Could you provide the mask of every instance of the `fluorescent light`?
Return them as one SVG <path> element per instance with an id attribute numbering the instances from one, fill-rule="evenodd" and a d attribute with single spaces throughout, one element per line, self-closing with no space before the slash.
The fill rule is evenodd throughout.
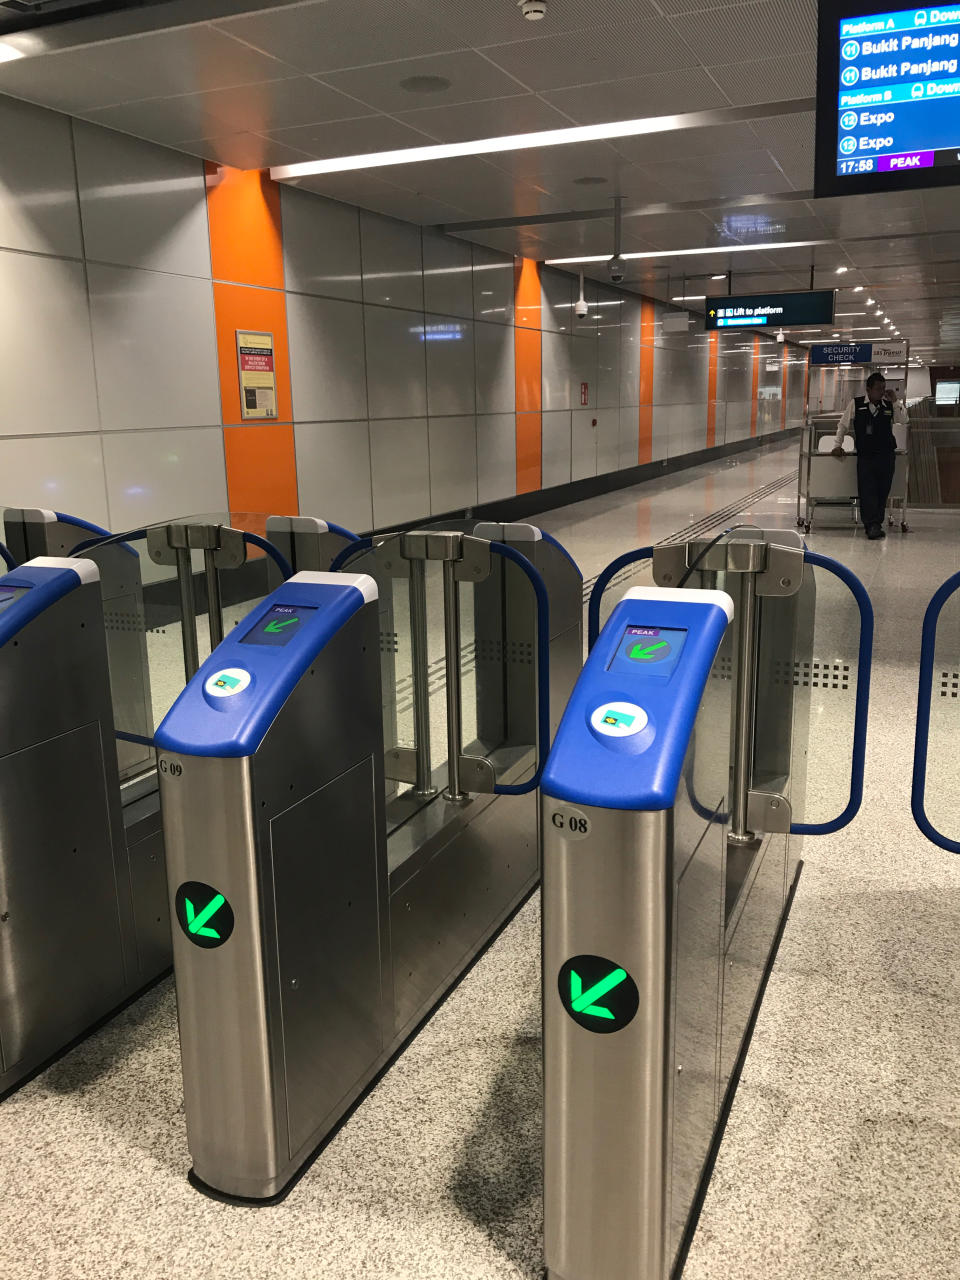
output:
<path id="1" fill-rule="evenodd" d="M 722 280 L 727 278 L 726 273 L 719 273 L 721 274 L 712 275 L 711 278 L 713 280 Z"/>
<path id="2" fill-rule="evenodd" d="M 286 180 L 301 177 L 429 161 L 455 157 L 493 154 L 535 148 L 667 132 L 684 127 L 688 124 L 689 113 L 644 118 L 518 134 L 498 136 L 455 143 L 430 145 L 311 161 L 271 167 L 270 176 L 276 180 Z"/>
<path id="3" fill-rule="evenodd" d="M 866 298 L 866 304 L 869 305 L 874 305 L 874 299 L 870 298 Z"/>
<path id="4" fill-rule="evenodd" d="M 855 292 L 862 292 L 864 288 L 863 286 L 857 286 L 852 290 Z"/>
<path id="5" fill-rule="evenodd" d="M 741 244 L 712 246 L 665 251 L 628 252 L 620 255 L 623 260 L 654 259 L 682 256 L 734 253 L 753 251 L 768 251 L 816 246 L 833 242 L 824 240 L 793 242 L 773 242 L 745 245 Z M 549 259 L 545 260 L 546 265 L 567 265 L 586 264 L 609 261 L 610 254 L 594 255 Z"/>
<path id="6" fill-rule="evenodd" d="M 21 50 L 17 49 L 3 41 L 0 41 L 0 63 L 11 61 L 24 57 L 25 55 Z"/>
<path id="7" fill-rule="evenodd" d="M 705 300 L 706 295 L 680 295 L 672 298 L 672 302 L 679 302 L 695 300 Z"/>
<path id="8" fill-rule="evenodd" d="M 841 274 L 845 273 L 850 269 L 846 266 L 841 265 L 836 268 L 836 273 Z"/>
<path id="9" fill-rule="evenodd" d="M 836 317 L 847 316 L 866 316 L 867 312 L 859 312 L 836 313 Z"/>

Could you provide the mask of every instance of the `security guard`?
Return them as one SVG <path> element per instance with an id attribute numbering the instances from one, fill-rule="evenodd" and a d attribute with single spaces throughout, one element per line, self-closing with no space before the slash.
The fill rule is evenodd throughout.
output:
<path id="1" fill-rule="evenodd" d="M 876 370 L 866 380 L 866 395 L 856 397 L 848 404 L 840 419 L 833 456 L 844 458 L 843 441 L 845 436 L 853 433 L 857 458 L 857 474 L 860 514 L 870 540 L 886 537 L 883 524 L 886 505 L 894 474 L 897 443 L 893 430 L 894 424 L 906 425 L 908 420 L 905 408 L 894 388 L 887 390 L 884 375 Z"/>

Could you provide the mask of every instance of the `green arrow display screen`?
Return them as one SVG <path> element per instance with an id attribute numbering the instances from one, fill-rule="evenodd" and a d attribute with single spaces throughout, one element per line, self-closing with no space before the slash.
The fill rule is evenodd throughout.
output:
<path id="1" fill-rule="evenodd" d="M 272 647 L 282 647 L 288 644 L 297 633 L 308 616 L 317 610 L 312 606 L 299 606 L 275 605 L 259 619 L 255 626 L 242 638 L 241 643 Z"/>
<path id="2" fill-rule="evenodd" d="M 202 882 L 184 882 L 178 889 L 175 896 L 175 911 L 180 927 L 189 940 L 199 947 L 210 949 L 220 946 L 229 939 L 234 927 L 234 914 L 224 895 L 217 889 Z"/>
<path id="3" fill-rule="evenodd" d="M 558 979 L 558 990 L 562 1004 L 573 1020 L 589 1031 L 603 1034 L 618 1031 L 627 1025 L 635 1016 L 639 1006 L 639 994 L 637 986 L 627 971 L 614 961 L 596 955 L 584 954 L 572 958 L 561 967 Z"/>

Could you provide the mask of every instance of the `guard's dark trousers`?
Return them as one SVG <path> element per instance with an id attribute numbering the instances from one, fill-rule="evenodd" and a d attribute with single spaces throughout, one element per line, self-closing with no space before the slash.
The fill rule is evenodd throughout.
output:
<path id="1" fill-rule="evenodd" d="M 891 452 L 858 454 L 857 461 L 857 476 L 861 519 L 866 528 L 883 525 L 886 505 L 894 474 L 895 464 L 895 454 Z"/>

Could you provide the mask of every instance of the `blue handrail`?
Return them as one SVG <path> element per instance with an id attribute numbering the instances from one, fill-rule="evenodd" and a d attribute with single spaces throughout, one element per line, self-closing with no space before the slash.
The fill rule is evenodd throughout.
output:
<path id="1" fill-rule="evenodd" d="M 582 581 L 583 574 L 579 566 L 570 552 L 556 537 L 545 530 L 541 528 L 540 531 L 542 540 L 557 548 L 570 563 Z"/>
<path id="2" fill-rule="evenodd" d="M 874 614 L 868 593 L 861 582 L 849 568 L 827 556 L 805 548 L 803 562 L 831 573 L 845 583 L 855 598 L 860 612 L 860 634 L 858 654 L 858 669 L 850 785 L 848 803 L 840 815 L 830 821 L 818 823 L 793 823 L 790 828 L 791 834 L 821 835 L 834 833 L 850 823 L 859 810 L 862 802 L 864 769 L 868 722 L 874 628 Z"/>
<path id="3" fill-rule="evenodd" d="M 336 572 L 343 568 L 350 559 L 364 551 L 371 549 L 373 544 L 370 536 L 362 538 L 357 538 L 355 542 L 350 543 L 337 554 L 332 561 L 330 567 L 330 572 Z"/>
<path id="4" fill-rule="evenodd" d="M 274 560 L 285 580 L 291 578 L 294 572 L 290 563 L 274 545 L 258 534 L 248 531 L 243 531 L 242 537 L 245 544 L 255 546 L 262 550 Z"/>
<path id="5" fill-rule="evenodd" d="M 360 541 L 359 536 L 342 526 L 333 522 L 325 521 L 329 531 L 342 537 L 353 543 Z"/>
<path id="6" fill-rule="evenodd" d="M 11 571 L 18 567 L 16 561 L 6 546 L 0 541 L 0 557 L 6 565 L 7 569 Z"/>
<path id="7" fill-rule="evenodd" d="M 88 539 L 76 545 L 68 554 L 73 558 L 80 557 L 87 551 L 96 547 L 109 544 L 124 546 L 128 543 L 145 540 L 147 535 L 146 529 L 139 529 L 119 535 L 109 534 Z M 140 556 L 132 547 L 126 548 L 134 555 Z"/>
<path id="8" fill-rule="evenodd" d="M 549 677 L 550 643 L 549 599 L 542 576 L 527 558 L 514 548 L 500 542 L 494 541 L 489 544 L 490 553 L 512 561 L 523 571 L 530 581 L 535 593 L 537 602 L 537 676 L 538 722 L 537 767 L 535 773 L 527 782 L 516 784 L 496 784 L 493 791 L 497 794 L 516 795 L 528 793 L 539 786 L 550 745 L 550 686 Z"/>
<path id="9" fill-rule="evenodd" d="M 67 513 L 55 511 L 54 515 L 59 522 L 75 527 L 96 535 L 98 539 L 111 539 L 115 538 L 109 531 L 94 523 Z M 124 541 L 117 543 L 130 554 L 138 557 L 138 553 Z M 89 541 L 82 543 L 85 547 L 90 545 Z"/>
<path id="10" fill-rule="evenodd" d="M 600 610 L 603 595 L 609 583 L 618 571 L 625 566 L 640 560 L 653 558 L 653 547 L 649 546 L 627 552 L 614 559 L 599 575 L 591 592 L 588 607 L 588 652 L 592 649 L 600 633 Z"/>
<path id="11" fill-rule="evenodd" d="M 940 615 L 946 602 L 960 587 L 960 573 L 956 573 L 944 582 L 931 599 L 924 616 L 921 645 L 913 774 L 911 798 L 911 810 L 917 826 L 930 841 L 946 851 L 960 854 L 960 842 L 945 836 L 932 825 L 925 811 L 925 795 L 933 673 L 935 658 L 935 642 Z"/>

